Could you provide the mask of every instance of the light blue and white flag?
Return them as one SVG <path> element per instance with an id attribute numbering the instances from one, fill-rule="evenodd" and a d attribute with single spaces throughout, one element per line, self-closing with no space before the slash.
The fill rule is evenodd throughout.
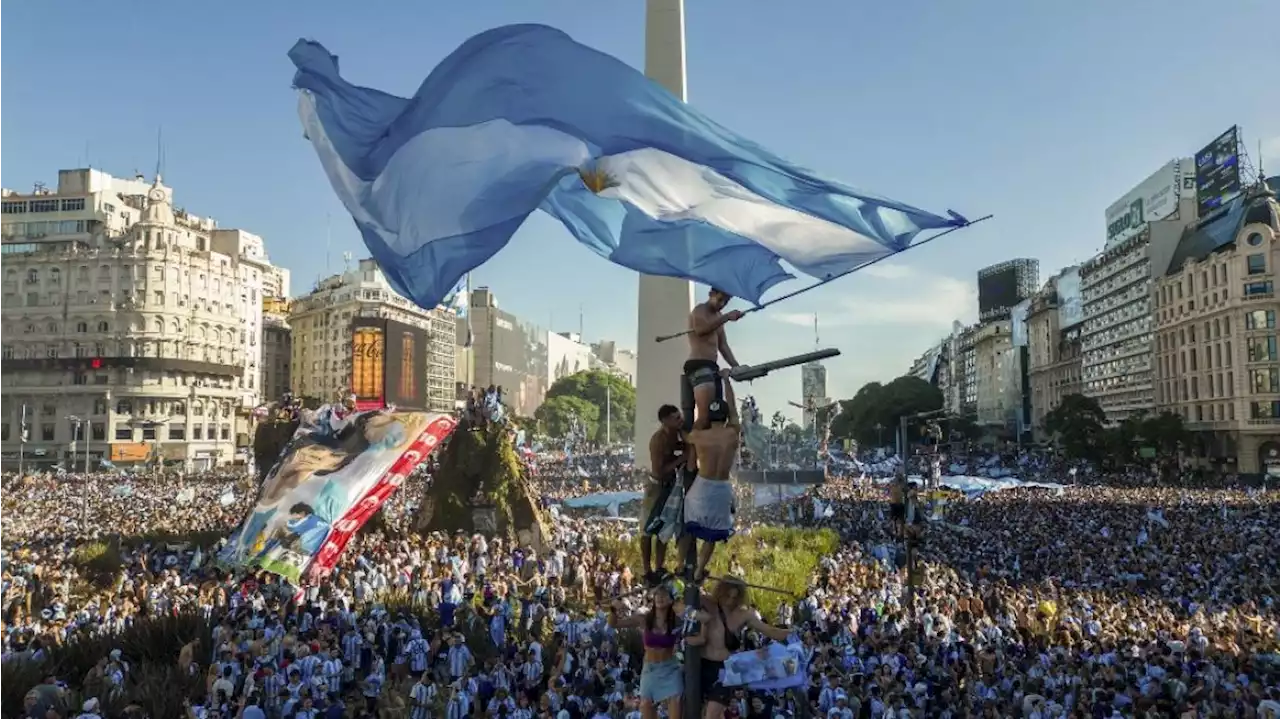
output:
<path id="1" fill-rule="evenodd" d="M 623 62 L 578 43 L 553 27 L 513 24 L 473 36 L 437 66 L 411 99 L 349 84 L 339 75 L 337 58 L 316 42 L 299 41 L 291 51 L 302 123 L 337 194 L 353 216 L 369 248 L 396 289 L 425 307 L 435 307 L 465 274 L 501 250 L 530 213 L 539 208 L 559 218 L 581 243 L 609 261 L 641 272 L 696 280 L 756 303 L 769 288 L 792 276 L 782 264 L 822 281 L 907 248 L 921 231 L 966 225 L 958 214 L 939 215 L 853 189 L 793 164 L 717 124 Z"/>

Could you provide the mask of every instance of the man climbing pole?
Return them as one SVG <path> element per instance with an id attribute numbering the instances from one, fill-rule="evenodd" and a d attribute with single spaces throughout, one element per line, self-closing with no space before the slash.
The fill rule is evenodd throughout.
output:
<path id="1" fill-rule="evenodd" d="M 663 405 L 658 412 L 660 426 L 649 441 L 650 464 L 651 468 L 646 482 L 640 518 L 644 523 L 640 541 L 640 552 L 646 586 L 656 586 L 666 579 L 667 573 L 665 566 L 666 542 L 659 536 L 665 523 L 652 521 L 662 510 L 680 475 L 680 469 L 685 465 L 684 419 L 679 409 L 672 405 Z"/>
<path id="2" fill-rule="evenodd" d="M 732 297 L 723 291 L 712 288 L 709 293 L 707 301 L 694 307 L 690 314 L 688 335 L 690 347 L 689 359 L 684 363 L 684 373 L 693 390 L 695 402 L 694 429 L 704 429 L 709 426 L 708 407 L 714 399 L 725 399 L 718 390 L 721 385 L 719 359 L 722 355 L 731 369 L 740 366 L 727 342 L 723 327 L 725 323 L 737 321 L 744 313 L 737 310 L 722 312 Z"/>
<path id="3" fill-rule="evenodd" d="M 684 498 L 685 533 L 681 540 L 682 556 L 688 556 L 695 540 L 703 540 L 693 576 L 695 582 L 702 582 L 716 544 L 727 541 L 735 531 L 735 498 L 731 476 L 738 453 L 740 425 L 731 385 L 726 378 L 720 378 L 724 398 L 713 398 L 705 412 L 707 427 L 691 431 L 686 438 L 686 467 L 696 475 Z"/>

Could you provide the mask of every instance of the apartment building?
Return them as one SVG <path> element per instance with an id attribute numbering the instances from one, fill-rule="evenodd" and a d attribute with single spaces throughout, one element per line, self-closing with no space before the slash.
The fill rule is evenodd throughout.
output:
<path id="1" fill-rule="evenodd" d="M 426 366 L 427 408 L 433 411 L 452 411 L 455 407 L 456 350 L 457 316 L 453 310 L 441 307 L 426 311 L 396 292 L 373 259 L 362 259 L 356 267 L 319 281 L 312 293 L 292 300 L 288 322 L 291 332 L 291 361 L 289 381 L 295 395 L 327 401 L 352 390 L 352 323 L 355 318 L 383 318 L 422 329 L 426 340 Z"/>
<path id="2" fill-rule="evenodd" d="M 4 466 L 97 468 L 103 460 L 122 465 L 156 459 L 195 469 L 234 462 L 245 455 L 236 451 L 247 443 L 247 414 L 261 397 L 260 362 L 261 289 L 264 282 L 278 282 L 261 238 L 243 231 L 220 229 L 212 219 L 196 216 L 174 205 L 174 192 L 160 177 L 122 180 L 95 169 L 60 170 L 57 189 L 38 186 L 29 194 L 4 189 L 0 219 L 3 259 L 3 389 L 0 416 Z"/>
<path id="3" fill-rule="evenodd" d="M 1077 322 L 1073 322 L 1070 315 L 1072 304 L 1065 294 L 1070 291 L 1061 280 L 1066 275 L 1075 275 L 1073 287 L 1078 290 L 1078 275 L 1075 268 L 1069 268 L 1060 275 L 1049 280 L 1043 289 L 1032 298 L 1027 315 L 1028 381 L 1031 398 L 1031 426 L 1035 439 L 1044 439 L 1043 424 L 1045 415 L 1054 410 L 1065 396 L 1081 392 L 1081 366 L 1080 331 Z"/>
<path id="4" fill-rule="evenodd" d="M 1202 462 L 1223 470 L 1280 476 L 1280 351 L 1277 347 L 1277 313 L 1280 308 L 1275 292 L 1280 256 L 1280 204 L 1275 200 L 1280 178 L 1272 178 L 1270 185 L 1258 184 L 1182 236 L 1167 273 L 1155 282 L 1155 396 L 1157 409 L 1178 413 L 1196 436 L 1195 456 Z"/>

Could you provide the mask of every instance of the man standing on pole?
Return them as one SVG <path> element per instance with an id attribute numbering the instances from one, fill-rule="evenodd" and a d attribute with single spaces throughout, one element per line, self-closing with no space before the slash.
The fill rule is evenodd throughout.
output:
<path id="1" fill-rule="evenodd" d="M 728 293 L 712 288 L 706 302 L 694 306 L 689 319 L 689 334 L 690 354 L 682 369 L 693 390 L 695 403 L 694 429 L 705 429 L 711 425 L 708 410 L 713 399 L 724 400 L 719 359 L 722 355 L 731 370 L 739 365 L 727 342 L 723 326 L 728 322 L 735 322 L 743 316 L 743 312 L 734 310 L 724 313 L 724 309 L 732 298 Z"/>

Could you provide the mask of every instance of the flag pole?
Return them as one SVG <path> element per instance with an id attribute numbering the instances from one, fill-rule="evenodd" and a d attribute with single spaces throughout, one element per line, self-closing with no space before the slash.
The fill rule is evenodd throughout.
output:
<path id="1" fill-rule="evenodd" d="M 763 310 L 770 306 L 805 293 L 847 276 L 891 257 L 896 257 L 912 249 L 922 246 L 953 232 L 970 227 L 981 222 L 991 219 L 994 215 L 988 215 L 954 226 L 939 232 L 898 252 L 887 254 L 840 273 L 831 276 L 811 285 L 804 287 L 743 311 L 743 316 Z M 655 337 L 655 342 L 663 342 L 688 335 L 693 331 L 691 329 L 677 333 Z"/>
<path id="2" fill-rule="evenodd" d="M 21 414 L 19 432 L 19 438 L 20 442 L 19 451 L 19 478 L 21 479 L 24 475 L 25 445 L 27 441 L 27 406 L 25 402 L 21 404 Z"/>

